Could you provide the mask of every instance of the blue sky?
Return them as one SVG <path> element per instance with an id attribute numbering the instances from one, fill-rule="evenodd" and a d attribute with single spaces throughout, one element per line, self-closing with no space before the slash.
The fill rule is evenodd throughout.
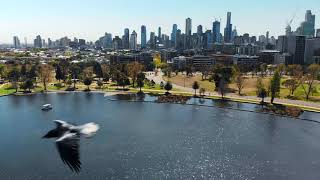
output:
<path id="1" fill-rule="evenodd" d="M 205 29 L 211 29 L 212 23 L 215 19 L 222 20 L 222 29 L 225 25 L 226 14 L 228 10 L 232 12 L 232 22 L 237 28 L 240 34 L 247 32 L 253 35 L 265 34 L 268 29 L 271 35 L 277 36 L 284 33 L 286 22 L 296 14 L 296 17 L 293 23 L 294 30 L 304 18 L 305 10 L 310 9 L 316 16 L 316 28 L 320 28 L 320 0 L 209 0 L 137 0 L 133 1 L 125 0 L 7 0 L 0 3 L 0 43 L 11 43 L 14 35 L 19 36 L 21 41 L 27 36 L 29 43 L 38 33 L 45 38 L 50 37 L 54 39 L 64 36 L 83 38 L 90 40 L 95 40 L 106 32 L 110 32 L 114 35 L 122 35 L 125 26 L 140 33 L 140 26 L 145 23 L 148 32 L 157 30 L 157 27 L 161 26 L 164 33 L 170 34 L 173 23 L 176 23 L 184 32 L 185 20 L 188 16 L 193 19 L 193 30 L 195 31 L 197 25 L 202 24 Z"/>

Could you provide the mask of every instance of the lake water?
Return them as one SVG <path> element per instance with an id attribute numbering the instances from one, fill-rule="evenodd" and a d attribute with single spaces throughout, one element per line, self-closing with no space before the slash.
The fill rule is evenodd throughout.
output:
<path id="1" fill-rule="evenodd" d="M 59 180 L 68 179 L 86 180 L 95 179 L 225 179 L 283 179 L 298 180 L 302 179 L 315 180 L 320 179 L 320 124 L 270 115 L 209 107 L 169 104 L 142 103 L 121 101 L 111 101 L 102 94 L 72 93 L 68 94 L 55 94 L 24 96 L 12 96 L 0 98 L 0 180 L 26 180 L 49 179 Z M 56 148 L 54 140 L 45 140 L 41 138 L 45 133 L 55 127 L 52 120 L 59 119 L 78 124 L 90 122 L 96 122 L 102 127 L 92 139 L 80 139 L 80 153 L 82 168 L 79 174 L 73 173 L 61 160 Z M 236 103 L 229 103 L 223 105 L 245 109 L 256 109 L 256 105 Z M 301 117 L 320 121 L 320 115 L 315 113 L 305 113 Z M 45 112 L 41 111 L 41 105 L 51 103 L 54 107 L 53 111 Z M 207 101 L 200 103 L 215 106 L 221 106 L 218 102 Z M 188 102 L 197 103 L 195 98 Z"/>

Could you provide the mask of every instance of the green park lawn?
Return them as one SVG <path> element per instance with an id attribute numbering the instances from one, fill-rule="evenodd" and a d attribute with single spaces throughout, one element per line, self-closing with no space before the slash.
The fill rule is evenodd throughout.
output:
<path id="1" fill-rule="evenodd" d="M 164 77 L 164 79 L 180 86 L 183 86 L 191 88 L 194 81 L 196 81 L 200 84 L 200 88 L 205 88 L 207 92 L 213 92 L 215 88 L 214 83 L 207 80 L 202 80 L 201 76 L 200 75 L 189 77 L 185 77 L 185 75 L 180 74 L 178 75 L 173 75 L 172 77 L 168 78 L 169 77 Z M 257 77 L 246 77 L 244 88 L 242 91 L 242 95 L 245 96 L 256 96 L 256 87 Z M 313 93 L 311 94 L 310 101 L 316 102 L 320 102 L 320 83 L 318 83 Z M 293 98 L 293 99 L 300 100 L 306 100 L 305 98 L 305 94 L 302 87 L 303 86 L 299 86 L 295 92 Z M 287 98 L 289 94 L 290 94 L 288 89 L 281 84 L 286 80 L 284 77 L 281 81 L 280 99 L 281 98 Z M 232 92 L 237 93 L 237 87 L 235 83 L 232 83 L 228 85 L 231 91 Z M 264 78 L 263 79 L 263 83 L 267 87 L 269 83 L 271 78 L 270 77 L 266 77 Z"/>
<path id="2" fill-rule="evenodd" d="M 15 89 L 11 88 L 11 85 L 5 84 L 7 85 L 1 85 L 0 88 L 0 96 L 5 95 L 7 95 L 15 92 Z"/>

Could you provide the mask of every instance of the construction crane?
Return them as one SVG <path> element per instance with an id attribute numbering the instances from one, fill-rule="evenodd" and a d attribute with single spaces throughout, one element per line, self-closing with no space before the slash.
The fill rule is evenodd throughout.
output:
<path id="1" fill-rule="evenodd" d="M 286 25 L 287 23 L 286 30 L 286 35 L 290 35 L 292 33 L 292 29 L 291 26 L 296 17 L 297 11 L 297 9 L 296 9 L 291 19 L 288 21 L 287 21 Z"/>

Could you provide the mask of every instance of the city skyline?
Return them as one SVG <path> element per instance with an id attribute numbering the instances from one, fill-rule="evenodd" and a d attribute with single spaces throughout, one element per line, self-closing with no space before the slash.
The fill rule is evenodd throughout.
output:
<path id="1" fill-rule="evenodd" d="M 126 3 L 122 0 L 117 2 L 94 0 L 94 2 L 88 2 L 80 1 L 75 4 L 71 2 L 64 2 L 60 0 L 48 3 L 34 0 L 32 4 L 18 0 L 14 0 L 9 2 L 4 2 L 0 10 L 0 43 L 12 43 L 12 36 L 18 36 L 23 44 L 25 36 L 30 44 L 35 36 L 40 35 L 45 38 L 57 39 L 64 36 L 82 38 L 93 42 L 106 32 L 110 33 L 114 36 L 122 36 L 124 28 L 129 28 L 131 33 L 134 29 L 138 35 L 138 42 L 140 43 L 140 35 L 141 25 L 146 25 L 147 31 L 147 39 L 149 39 L 150 32 L 158 33 L 158 27 L 161 27 L 162 33 L 170 36 L 173 24 L 177 24 L 179 29 L 185 32 L 185 19 L 189 17 L 192 19 L 192 32 L 197 32 L 197 25 L 203 25 L 203 31 L 208 29 L 212 31 L 212 23 L 216 20 L 221 21 L 221 33 L 226 26 L 227 12 L 232 12 L 232 25 L 237 27 L 238 34 L 248 33 L 257 36 L 264 34 L 269 31 L 271 36 L 276 36 L 285 34 L 286 21 L 288 21 L 295 16 L 292 26 L 294 31 L 304 19 L 305 10 L 311 9 L 312 13 L 319 17 L 319 9 L 313 8 L 317 2 L 314 0 L 310 0 L 308 4 L 299 0 L 278 2 L 272 0 L 267 3 L 261 2 L 250 9 L 243 6 L 257 1 L 251 0 L 247 0 L 248 3 L 240 2 L 224 3 L 217 1 L 203 1 L 200 5 L 191 1 L 170 2 L 165 0 L 154 10 L 148 1 L 144 0 L 139 0 L 132 5 Z M 267 9 L 271 6 L 270 13 L 257 14 L 259 11 Z M 110 4 L 117 8 L 101 8 L 106 6 L 102 6 Z M 153 11 L 160 9 L 164 10 L 156 15 Z M 319 28 L 319 22 L 316 18 L 316 28 Z M 286 8 L 284 13 L 280 10 Z M 204 3 L 209 6 L 203 6 Z"/>

